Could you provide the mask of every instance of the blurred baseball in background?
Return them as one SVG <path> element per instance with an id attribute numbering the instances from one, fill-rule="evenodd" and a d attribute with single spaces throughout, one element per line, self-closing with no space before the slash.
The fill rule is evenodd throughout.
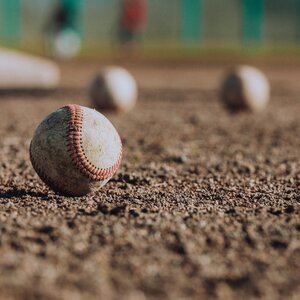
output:
<path id="1" fill-rule="evenodd" d="M 135 106 L 137 99 L 138 92 L 137 91 L 137 84 L 134 78 L 128 71 L 123 68 L 119 67 L 110 66 L 105 68 L 96 75 L 90 84 L 88 91 L 92 104 L 96 109 L 102 110 L 113 110 L 125 112 L 129 111 Z"/>
<path id="2" fill-rule="evenodd" d="M 241 65 L 234 68 L 229 71 L 226 75 L 221 88 L 221 96 L 222 100 L 228 109 L 232 111 L 248 110 L 255 113 L 264 110 L 267 105 L 269 101 L 270 95 L 270 86 L 268 80 L 264 74 L 259 70 L 253 67 L 245 65 Z"/>
<path id="3" fill-rule="evenodd" d="M 69 28 L 67 28 L 58 33 L 54 38 L 52 42 L 52 49 L 53 55 L 55 58 L 64 60 L 71 59 L 77 56 L 79 53 L 81 49 L 81 39 L 79 35 L 76 31 Z"/>

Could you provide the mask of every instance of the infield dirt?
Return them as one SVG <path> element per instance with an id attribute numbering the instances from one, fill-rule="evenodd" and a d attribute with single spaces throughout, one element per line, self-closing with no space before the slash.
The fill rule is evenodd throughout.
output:
<path id="1" fill-rule="evenodd" d="M 263 299 L 300 299 L 300 156 L 300 105 L 299 68 L 262 67 L 271 81 L 272 95 L 270 104 L 266 111 L 257 115 L 245 114 L 229 115 L 219 102 L 217 89 L 223 68 L 219 66 L 128 66 L 140 84 L 140 96 L 136 108 L 128 114 L 106 114 L 120 133 L 124 146 L 123 163 L 111 181 L 100 192 L 79 198 L 68 198 L 56 195 L 41 182 L 31 167 L 28 152 L 30 140 L 36 127 L 47 114 L 68 103 L 75 103 L 88 106 L 86 87 L 99 65 L 90 63 L 76 63 L 63 66 L 62 73 L 63 81 L 59 90 L 50 94 L 2 92 L 0 96 L 0 277 L 0 299 Z"/>

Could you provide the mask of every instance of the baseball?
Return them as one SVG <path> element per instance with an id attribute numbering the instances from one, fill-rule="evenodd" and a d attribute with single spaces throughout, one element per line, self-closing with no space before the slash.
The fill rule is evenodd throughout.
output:
<path id="1" fill-rule="evenodd" d="M 116 130 L 106 117 L 92 109 L 73 104 L 69 104 L 48 115 L 37 128 L 30 145 L 30 157 L 33 167 L 43 182 L 47 184 L 53 190 L 61 194 L 69 196 L 82 196 L 105 185 L 113 175 L 121 162 L 122 156 L 122 146 L 120 138 Z"/>
<path id="2" fill-rule="evenodd" d="M 57 59 L 68 60 L 66 59 L 71 59 L 77 56 L 79 53 L 81 49 L 81 39 L 78 33 L 75 31 L 71 29 L 65 29 L 56 35 L 53 41 L 53 54 Z"/>
<path id="3" fill-rule="evenodd" d="M 249 66 L 238 66 L 229 72 L 225 78 L 222 86 L 221 95 L 223 101 L 229 110 L 235 111 L 244 110 L 249 110 L 255 113 L 263 110 L 267 105 L 269 101 L 270 93 L 270 86 L 268 81 L 265 75 L 259 70 L 253 67 Z"/>
<path id="4" fill-rule="evenodd" d="M 126 112 L 130 110 L 135 106 L 137 98 L 137 85 L 135 80 L 131 74 L 126 70 L 122 68 L 118 67 L 108 67 L 103 69 L 100 73 L 95 76 L 89 87 L 89 93 L 92 103 L 95 108 L 100 110 L 105 109 L 114 110 Z"/>

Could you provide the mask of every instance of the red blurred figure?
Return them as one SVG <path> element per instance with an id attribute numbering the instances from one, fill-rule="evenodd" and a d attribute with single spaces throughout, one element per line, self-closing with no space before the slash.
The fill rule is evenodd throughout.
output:
<path id="1" fill-rule="evenodd" d="M 123 4 L 121 13 L 120 30 L 120 41 L 123 46 L 123 50 L 130 51 L 132 55 L 134 51 L 135 52 L 137 44 L 139 41 L 142 33 L 144 29 L 146 23 L 147 13 L 147 5 L 146 0 L 123 0 Z"/>

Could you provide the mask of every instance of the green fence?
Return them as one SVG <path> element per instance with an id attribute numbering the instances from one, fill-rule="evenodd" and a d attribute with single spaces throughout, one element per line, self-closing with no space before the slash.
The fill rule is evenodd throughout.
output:
<path id="1" fill-rule="evenodd" d="M 181 40 L 184 42 L 198 42 L 202 40 L 203 34 L 203 26 L 202 22 L 203 18 L 203 1 L 197 0 L 191 0 L 189 1 L 181 1 L 181 8 L 180 6 L 181 12 L 180 21 L 181 21 L 180 25 L 181 33 Z"/>
<path id="2" fill-rule="evenodd" d="M 264 24 L 264 2 L 260 0 L 243 0 L 241 9 L 242 29 L 242 40 L 245 42 L 253 42 L 257 43 L 262 41 L 263 36 Z"/>
<path id="3" fill-rule="evenodd" d="M 20 42 L 21 38 L 21 5 L 20 0 L 0 0 L 0 39 L 3 43 L 12 45 L 16 45 Z"/>
<path id="4" fill-rule="evenodd" d="M 212 43 L 242 45 L 249 43 L 261 46 L 284 43 L 297 44 L 300 36 L 300 0 L 148 0 L 148 22 L 143 41 L 146 43 L 187 45 L 185 44 L 206 45 Z M 49 18 L 58 0 L 0 0 L 0 43 L 6 45 L 13 45 L 23 47 L 40 47 L 43 39 L 45 23 Z M 77 29 L 81 34 L 88 50 L 103 44 L 109 45 L 116 37 L 117 26 L 121 0 L 64 0 L 72 3 L 78 11 L 76 22 Z"/>

